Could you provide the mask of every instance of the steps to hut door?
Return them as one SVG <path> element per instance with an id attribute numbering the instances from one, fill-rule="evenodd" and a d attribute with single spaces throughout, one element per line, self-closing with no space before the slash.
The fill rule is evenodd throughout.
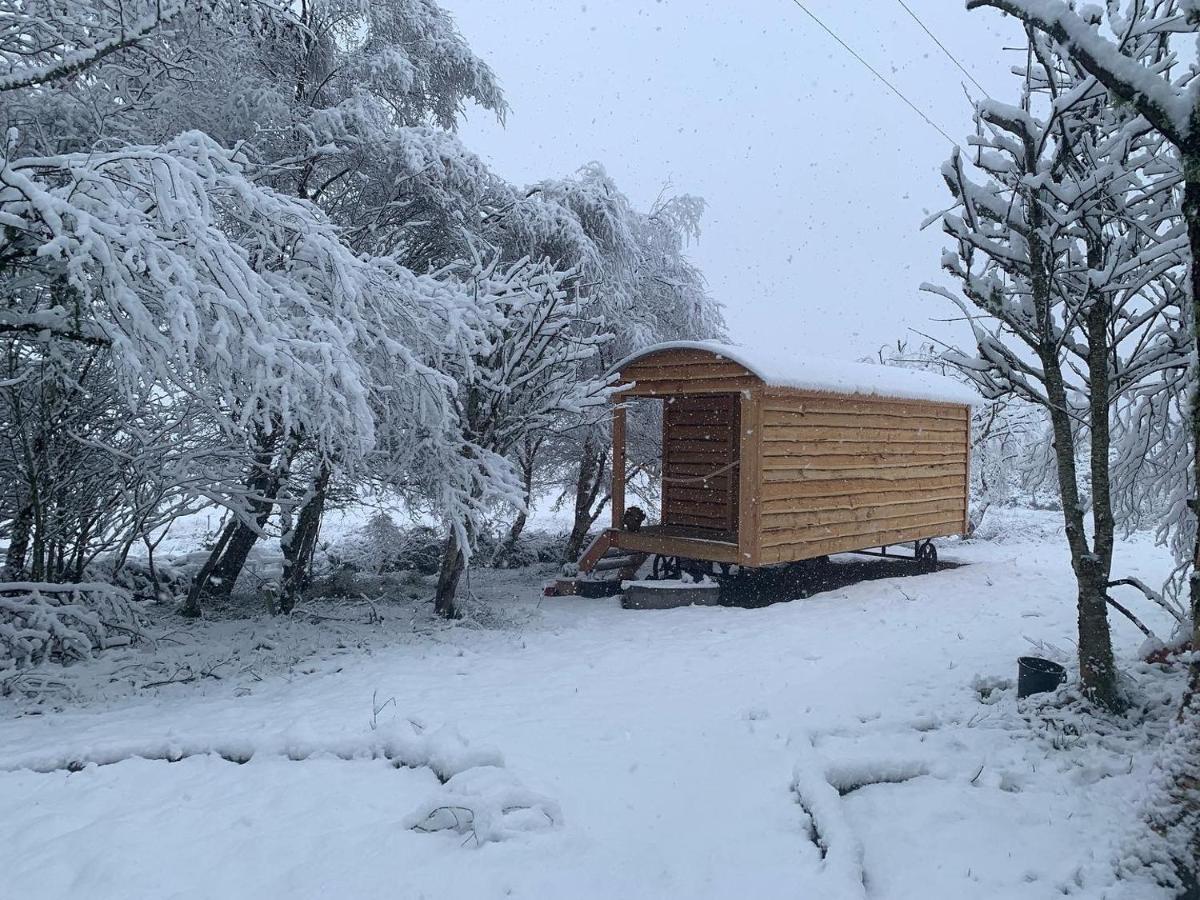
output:
<path id="1" fill-rule="evenodd" d="M 664 401 L 662 525 L 694 531 L 711 532 L 727 537 L 736 536 L 738 525 L 738 477 L 740 426 L 740 398 L 736 393 L 698 396 L 677 396 Z"/>

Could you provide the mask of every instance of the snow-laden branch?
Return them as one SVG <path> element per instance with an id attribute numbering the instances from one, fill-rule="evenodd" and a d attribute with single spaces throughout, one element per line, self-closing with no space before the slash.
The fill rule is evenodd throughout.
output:
<path id="1" fill-rule="evenodd" d="M 0 73 L 0 93 L 18 90 L 73 76 L 113 55 L 138 45 L 180 14 L 186 5 L 182 0 L 158 0 L 130 3 L 130 10 L 123 1 L 88 3 L 71 0 L 65 3 L 3 1 L 0 5 L 0 65 L 7 70 Z"/>
<path id="2" fill-rule="evenodd" d="M 967 8 L 991 7 L 1018 17 L 1024 22 L 1044 32 L 1069 50 L 1072 59 L 1077 62 L 1118 98 L 1133 103 L 1151 124 L 1174 143 L 1182 146 L 1192 140 L 1198 85 L 1181 89 L 1121 51 L 1120 47 L 1103 37 L 1095 24 L 1084 19 L 1075 9 L 1061 0 L 967 0 Z"/>

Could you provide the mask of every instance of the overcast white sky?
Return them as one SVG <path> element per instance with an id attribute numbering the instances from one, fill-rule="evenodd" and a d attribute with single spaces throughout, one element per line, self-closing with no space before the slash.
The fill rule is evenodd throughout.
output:
<path id="1" fill-rule="evenodd" d="M 647 206 L 663 187 L 701 195 L 709 204 L 703 236 L 691 251 L 722 303 L 735 340 L 843 358 L 859 357 L 915 328 L 947 333 L 934 319 L 952 315 L 947 303 L 918 293 L 920 282 L 938 278 L 939 250 L 946 243 L 935 227 L 919 233 L 920 220 L 947 200 L 937 169 L 949 154 L 949 143 L 878 82 L 789 0 L 574 0 L 442 0 L 476 51 L 493 64 L 513 110 L 504 128 L 473 109 L 462 138 L 502 175 L 519 184 L 569 173 L 588 161 L 599 160 L 636 203 Z M 807 6 L 950 134 L 959 139 L 971 131 L 970 110 L 962 85 L 966 80 L 895 0 L 806 0 Z M 1014 99 L 1016 82 L 1006 70 L 1020 60 L 1015 26 L 990 9 L 966 13 L 962 0 L 905 0 L 924 22 L 997 98 Z"/>

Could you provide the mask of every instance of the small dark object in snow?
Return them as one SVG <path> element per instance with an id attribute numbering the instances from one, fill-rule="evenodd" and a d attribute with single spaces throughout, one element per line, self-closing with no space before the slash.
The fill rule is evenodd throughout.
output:
<path id="1" fill-rule="evenodd" d="M 1054 662 L 1042 658 L 1025 656 L 1018 659 L 1018 698 L 1024 698 L 1033 694 L 1053 691 L 1066 681 L 1066 671 L 1064 667 Z"/>
<path id="2" fill-rule="evenodd" d="M 646 513 L 640 507 L 634 506 L 630 506 L 624 513 L 622 517 L 622 525 L 625 530 L 632 532 L 638 532 L 646 518 Z"/>

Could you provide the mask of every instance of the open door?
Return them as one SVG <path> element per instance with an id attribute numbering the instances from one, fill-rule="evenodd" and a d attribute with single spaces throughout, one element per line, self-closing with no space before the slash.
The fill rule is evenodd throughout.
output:
<path id="1" fill-rule="evenodd" d="M 662 525 L 686 532 L 702 532 L 716 540 L 736 542 L 739 516 L 739 497 L 740 397 L 737 393 L 670 397 L 664 399 Z"/>

